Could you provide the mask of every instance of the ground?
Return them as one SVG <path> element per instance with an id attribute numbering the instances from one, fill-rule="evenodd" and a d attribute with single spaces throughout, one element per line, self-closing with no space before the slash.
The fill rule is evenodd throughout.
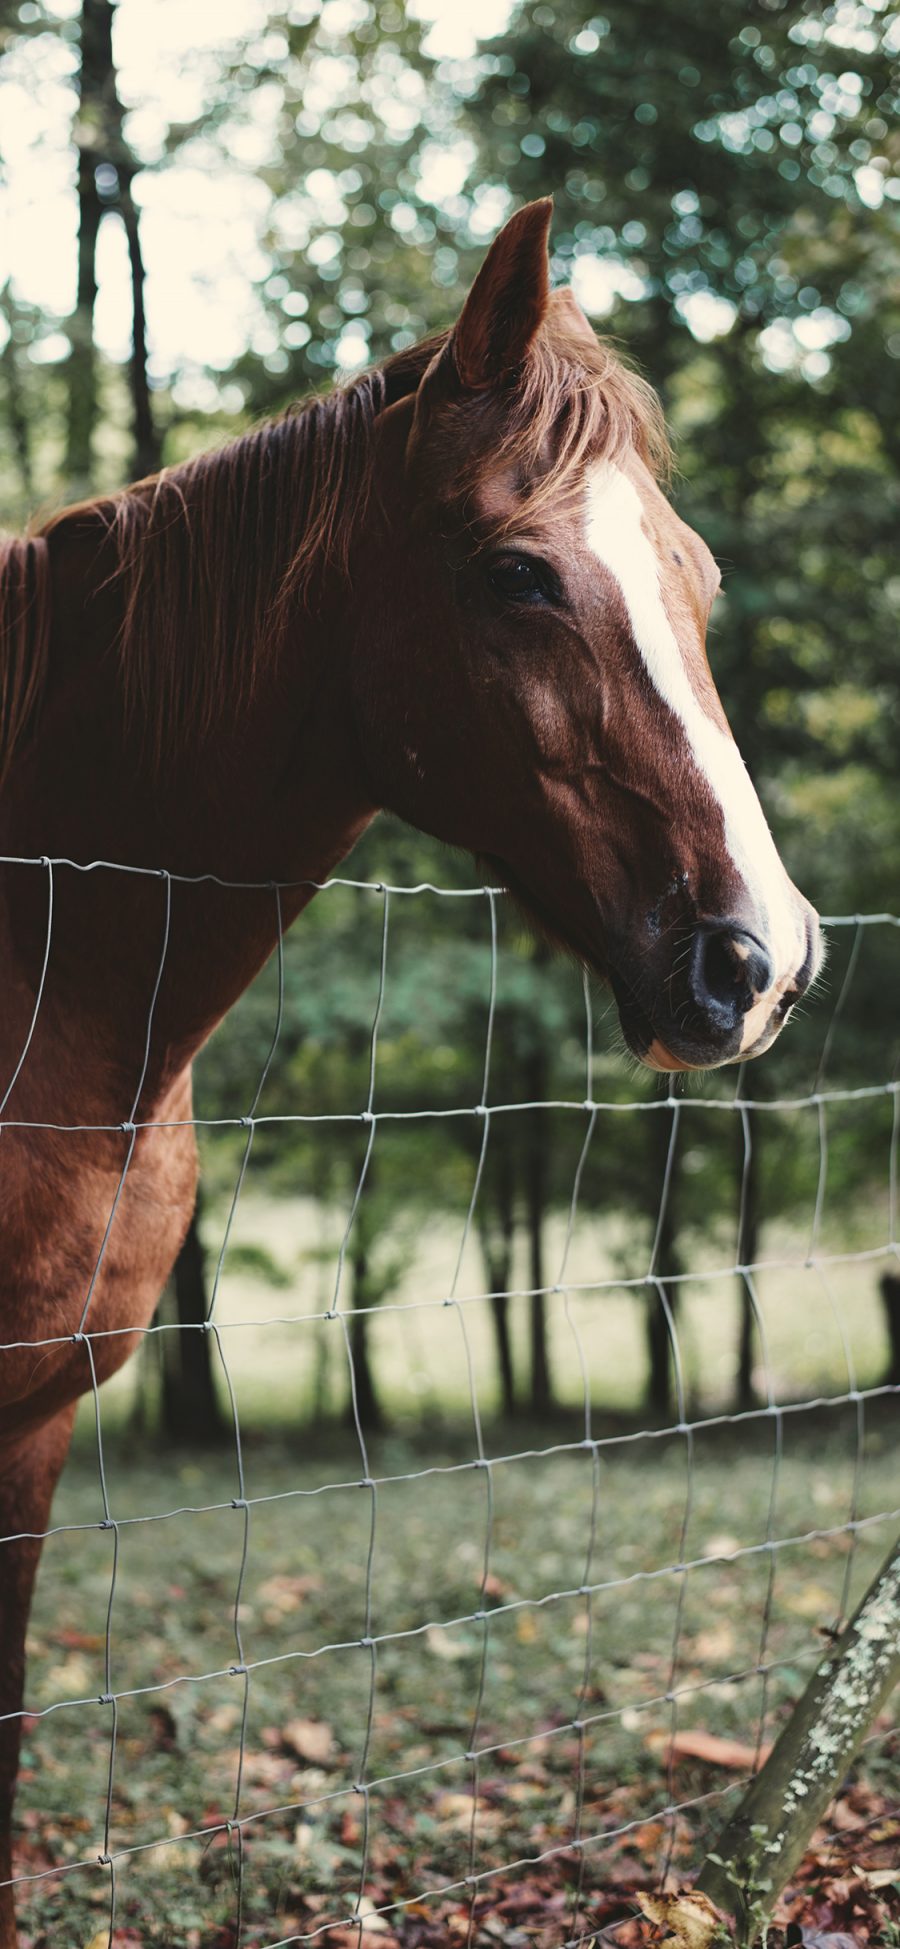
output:
<path id="1" fill-rule="evenodd" d="M 110 1607 L 115 1532 L 103 1529 L 96 1457 L 85 1429 L 56 1502 L 58 1534 L 49 1540 L 30 1636 L 29 1708 L 20 1803 L 20 1873 L 69 1870 L 22 1886 L 21 1914 L 28 1949 L 107 1949 L 111 1871 L 96 1856 L 115 1857 L 116 1949 L 255 1949 L 313 1937 L 332 1949 L 472 1943 L 556 1949 L 619 1922 L 611 1943 L 649 1939 L 634 1900 L 668 1862 L 670 1883 L 687 1882 L 750 1766 L 801 1688 L 837 1616 L 867 1583 L 892 1539 L 891 1522 L 871 1520 L 898 1502 L 889 1421 L 871 1401 L 860 1476 L 854 1405 L 786 1414 L 775 1472 L 776 1422 L 629 1441 L 625 1424 L 604 1423 L 598 1449 L 581 1447 L 579 1427 L 489 1426 L 484 1441 L 491 1467 L 477 1467 L 471 1434 L 376 1442 L 363 1484 L 358 1450 L 337 1434 L 246 1442 L 243 1508 L 231 1449 L 208 1456 L 135 1450 L 122 1432 L 108 1438 L 104 1459 L 119 1552 Z M 783 1920 L 884 1944 L 900 1942 L 900 1747 L 880 1726 L 817 1843 Z M 104 1831 L 113 1716 L 107 1693 L 118 1696 L 108 1843 Z M 345 1925 L 362 1889 L 369 1925 Z"/>

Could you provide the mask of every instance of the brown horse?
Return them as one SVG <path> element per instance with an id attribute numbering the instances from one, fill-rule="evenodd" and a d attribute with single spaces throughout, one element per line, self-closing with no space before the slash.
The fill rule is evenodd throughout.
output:
<path id="1" fill-rule="evenodd" d="M 657 483 L 666 444 L 653 397 L 597 340 L 568 291 L 548 291 L 548 202 L 519 211 L 494 242 L 454 330 L 232 445 L 109 498 L 73 507 L 2 555 L 0 929 L 4 1000 L 0 1042 L 2 1432 L 0 1436 L 0 1655 L 2 1882 L 9 1879 L 8 1833 L 20 1726 L 25 1626 L 39 1550 L 79 1395 L 122 1363 L 149 1321 L 193 1210 L 196 1166 L 191 1119 L 191 1060 L 307 899 L 381 807 L 488 861 L 542 928 L 611 980 L 632 1050 L 657 1069 L 701 1068 L 757 1054 L 771 1042 L 817 966 L 818 922 L 785 874 L 717 698 L 702 643 L 719 576 L 705 544 L 678 519 Z M 0 1949 L 16 1941 L 10 1888 L 0 1892 Z M 78 870 L 64 862 L 114 861 L 136 871 Z M 263 885 L 241 892 L 197 875 Z"/>

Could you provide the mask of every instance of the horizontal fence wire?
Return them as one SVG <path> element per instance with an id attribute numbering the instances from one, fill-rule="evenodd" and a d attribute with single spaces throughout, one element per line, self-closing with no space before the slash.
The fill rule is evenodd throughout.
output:
<path id="1" fill-rule="evenodd" d="M 114 1940 L 123 1865 L 173 1845 L 169 1830 L 129 1844 L 117 1819 L 122 1709 L 129 1703 L 230 1682 L 239 1701 L 234 1789 L 229 1811 L 178 1830 L 178 1846 L 226 1836 L 234 1864 L 234 1941 L 239 1949 L 284 1949 L 348 1927 L 362 1949 L 381 1928 L 457 1895 L 467 1913 L 466 1942 L 479 1940 L 480 1902 L 507 1878 L 558 1863 L 565 1871 L 559 1949 L 591 1941 L 589 1865 L 631 1837 L 658 1836 L 647 1880 L 670 1881 L 684 1853 L 682 1823 L 736 1794 L 759 1762 L 772 1728 L 773 1686 L 781 1673 L 805 1674 L 822 1654 L 816 1635 L 772 1646 L 779 1562 L 841 1542 L 846 1554 L 833 1629 L 847 1615 L 859 1541 L 897 1530 L 900 1505 L 865 1510 L 861 1499 L 868 1417 L 900 1392 L 894 1380 L 858 1379 L 852 1341 L 831 1279 L 849 1267 L 897 1266 L 898 1078 L 830 1078 L 866 938 L 900 925 L 893 913 L 827 916 L 826 931 L 853 930 L 842 979 L 821 1006 L 822 1030 L 811 1087 L 770 1095 L 751 1086 L 744 1066 L 720 1095 L 689 1078 L 656 1095 L 599 1093 L 593 998 L 584 980 L 582 1094 L 493 1098 L 492 1083 L 501 1015 L 501 887 L 353 880 L 252 883 L 100 861 L 3 857 L 0 866 L 35 869 L 46 881 L 46 930 L 27 1030 L 0 1099 L 0 1171 L 5 1133 L 121 1136 L 124 1147 L 88 1288 L 71 1296 L 70 1330 L 6 1340 L 0 1354 L 83 1345 L 89 1373 L 100 1496 L 97 1521 L 66 1520 L 0 1537 L 0 1547 L 36 1538 L 108 1536 L 112 1558 L 101 1640 L 103 1688 L 8 1713 L 34 1729 L 67 1714 L 103 1713 L 109 1730 L 98 1844 L 88 1856 L 14 1874 L 19 1892 L 100 1872 L 109 1878 L 109 1936 Z M 161 882 L 164 905 L 136 1080 L 120 1122 L 52 1121 L 5 1113 L 27 1075 L 52 963 L 60 884 L 66 875 L 131 875 Z M 264 894 L 273 904 L 276 992 L 270 1032 L 250 1100 L 231 1114 L 156 1120 L 140 1113 L 171 942 L 174 886 Z M 204 1320 L 105 1326 L 91 1323 L 141 1133 L 185 1129 L 242 1136 Z M 182 1333 L 203 1333 L 213 1347 L 230 1422 L 233 1493 L 136 1513 L 120 1509 L 95 1356 L 105 1342 L 136 1334 L 147 1347 Z M 390 996 L 393 904 L 411 899 L 483 903 L 487 927 L 480 1082 L 470 1102 L 393 1107 L 380 1101 L 379 1044 Z M 377 903 L 379 941 L 361 1101 L 342 1109 L 262 1110 L 289 1016 L 283 903 L 292 893 L 341 891 Z M 365 1133 L 329 1273 L 329 1291 L 314 1306 L 261 1313 L 222 1312 L 235 1229 L 257 1139 L 291 1127 Z M 117 1683 L 123 1540 L 146 1525 L 233 1515 L 238 1540 L 229 1660 L 135 1684 Z M 357 1465 L 330 1480 L 254 1494 L 245 1456 L 233 1335 L 306 1327 L 334 1332 L 345 1370 Z M 470 1182 L 448 1279 L 437 1291 L 350 1301 L 347 1277 L 386 1131 L 471 1123 Z M 353 1533 L 361 1593 L 360 1631 L 253 1657 L 244 1605 L 256 1523 L 279 1506 L 301 1513 L 334 1496 L 366 1511 Z M 473 1441 L 468 1456 L 384 1469 L 371 1459 L 354 1344 L 360 1319 L 455 1323 Z M 555 1278 L 466 1285 L 498 1120 L 562 1114 L 582 1117 Z M 275 1669 L 296 1675 L 295 1705 L 303 1703 L 303 1673 L 322 1659 L 363 1659 L 366 1678 L 343 1780 L 264 1805 L 248 1804 L 247 1775 L 254 1679 Z M 479 1379 L 478 1325 L 487 1308 L 554 1302 L 579 1375 L 579 1429 L 571 1436 L 493 1450 Z M 480 1486 L 477 1599 L 466 1609 L 438 1607 L 423 1589 L 417 1621 L 382 1622 L 378 1557 L 388 1495 L 400 1487 L 469 1480 Z M 592 1151 L 601 1125 L 650 1111 L 666 1142 L 650 1250 L 641 1271 L 577 1277 L 573 1260 Z M 533 1590 L 512 1596 L 495 1570 L 504 1530 L 497 1503 L 518 1470 L 576 1463 L 591 1471 L 580 1578 Z M 450 1750 L 384 1769 L 373 1760 L 384 1654 L 453 1642 L 468 1630 L 471 1683 L 465 1734 Z M 266 1826 L 341 1807 L 353 1809 L 358 1861 L 340 1896 L 325 1884 L 304 1923 L 270 1934 L 250 1914 L 246 1848 Z M 660 1311 L 674 1386 L 674 1410 L 649 1424 L 603 1430 L 582 1301 L 615 1295 L 642 1296 Z M 741 1135 L 735 1252 L 720 1261 L 672 1267 L 665 1250 L 676 1168 L 698 1119 L 725 1112 Z M 574 1693 L 549 1723 L 501 1730 L 491 1721 L 490 1680 L 500 1630 L 578 1605 L 585 1651 Z M 693 1398 L 676 1310 L 685 1290 L 736 1281 L 759 1354 L 758 1402 L 700 1411 Z M 749 1219 L 756 1122 L 804 1111 L 815 1119 L 817 1162 L 810 1227 L 802 1250 L 761 1251 Z M 843 1248 L 826 1238 L 831 1117 L 846 1107 L 890 1105 L 885 1236 Z M 434 1878 L 411 1852 L 403 1864 L 403 1885 L 381 1900 L 372 1869 L 374 1829 L 393 1793 L 452 1774 L 464 1783 L 463 1874 Z M 568 1826 L 558 1840 L 481 1865 L 487 1762 L 518 1766 L 555 1747 L 569 1755 L 559 1786 Z M 694 1549 L 700 1443 L 718 1431 L 749 1439 L 768 1430 L 764 1534 L 756 1541 L 717 1540 Z M 787 1395 L 770 1348 L 761 1285 L 774 1273 L 806 1275 L 841 1344 L 846 1384 Z M 597 1695 L 593 1674 L 603 1639 L 603 1600 L 662 1589 L 673 1594 L 663 1683 L 628 1701 Z M 684 1649 L 687 1611 L 699 1577 L 744 1564 L 763 1568 L 754 1655 L 732 1668 L 690 1676 Z M 853 1422 L 849 1509 L 841 1521 L 783 1526 L 779 1503 L 788 1434 L 848 1413 Z M 678 1736 L 687 1702 L 757 1686 L 751 1763 L 720 1787 L 678 1795 Z M 674 1486 L 669 1544 L 658 1560 L 629 1570 L 603 1564 L 608 1467 L 641 1455 Z M 590 1738 L 599 1728 L 639 1730 L 645 1717 L 662 1727 L 661 1761 L 652 1800 L 631 1818 L 596 1821 Z"/>

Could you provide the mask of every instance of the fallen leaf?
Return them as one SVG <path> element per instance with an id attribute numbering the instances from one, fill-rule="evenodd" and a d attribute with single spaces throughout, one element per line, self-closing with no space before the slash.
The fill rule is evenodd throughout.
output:
<path id="1" fill-rule="evenodd" d="M 714 1535 L 707 1539 L 703 1546 L 703 1554 L 708 1557 L 717 1558 L 733 1556 L 740 1549 L 740 1539 L 733 1534 L 723 1532 Z"/>
<path id="2" fill-rule="evenodd" d="M 637 1902 L 648 1919 L 667 1934 L 673 1949 L 706 1949 L 716 1935 L 721 1936 L 727 1929 L 726 1919 L 705 1894 L 695 1889 L 685 1889 L 669 1895 L 657 1895 L 636 1891 Z"/>
<path id="3" fill-rule="evenodd" d="M 62 1663 L 52 1667 L 45 1675 L 45 1695 L 55 1703 L 67 1698 L 75 1698 L 90 1693 L 92 1688 L 92 1667 L 81 1653 L 73 1650 Z"/>
<path id="4" fill-rule="evenodd" d="M 691 1642 L 689 1648 L 691 1657 L 703 1666 L 733 1658 L 735 1651 L 735 1636 L 731 1625 L 726 1620 L 699 1632 Z"/>
<path id="5" fill-rule="evenodd" d="M 306 1598 L 322 1589 L 322 1579 L 316 1575 L 309 1573 L 304 1575 L 274 1574 L 259 1586 L 257 1599 L 267 1607 L 264 1614 L 269 1622 L 275 1622 L 279 1616 L 289 1614 L 299 1609 Z"/>
<path id="6" fill-rule="evenodd" d="M 296 1754 L 298 1758 L 311 1765 L 321 1765 L 327 1762 L 333 1750 L 334 1742 L 332 1730 L 326 1723 L 313 1720 L 299 1718 L 289 1721 L 282 1729 L 281 1738 L 283 1744 Z"/>
<path id="7" fill-rule="evenodd" d="M 840 1799 L 836 1802 L 829 1815 L 831 1825 L 841 1832 L 852 1833 L 868 1826 L 868 1809 L 858 1809 L 853 1803 L 852 1797 L 848 1796 L 845 1800 Z"/>
<path id="8" fill-rule="evenodd" d="M 665 1756 L 691 1758 L 732 1770 L 752 1770 L 766 1759 L 771 1749 L 770 1745 L 763 1745 L 759 1750 L 753 1745 L 708 1733 L 701 1729 L 684 1729 L 661 1741 Z M 659 1734 L 654 1741 L 651 1734 L 652 1744 L 659 1740 Z"/>
<path id="9" fill-rule="evenodd" d="M 473 1800 L 470 1794 L 456 1792 L 441 1792 L 435 1803 L 436 1812 L 440 1821 L 455 1829 L 467 1832 L 471 1826 L 473 1810 Z"/>
<path id="10" fill-rule="evenodd" d="M 497 1574 L 489 1573 L 479 1582 L 484 1600 L 492 1604 L 501 1604 L 510 1596 L 511 1586 Z"/>
<path id="11" fill-rule="evenodd" d="M 250 1749 L 245 1755 L 244 1775 L 248 1783 L 261 1787 L 268 1792 L 277 1792 L 280 1786 L 287 1786 L 292 1769 L 291 1760 L 282 1754 Z"/>
<path id="12" fill-rule="evenodd" d="M 785 1608 L 794 1615 L 810 1618 L 833 1615 L 835 1610 L 835 1594 L 820 1584 L 810 1582 L 793 1591 L 787 1592 L 782 1599 Z"/>
<path id="13" fill-rule="evenodd" d="M 391 1927 L 385 1915 L 377 1910 L 374 1904 L 367 1897 L 363 1896 L 358 1905 L 358 1913 L 363 1920 L 363 1934 L 375 1934 L 383 1938 L 393 1934 Z"/>
<path id="14" fill-rule="evenodd" d="M 434 1655 L 446 1661 L 451 1662 L 464 1658 L 466 1654 L 466 1647 L 451 1635 L 446 1629 L 436 1626 L 429 1626 L 425 1634 L 428 1650 Z"/>
<path id="15" fill-rule="evenodd" d="M 240 1709 L 234 1705 L 226 1704 L 217 1707 L 209 1713 L 206 1719 L 207 1727 L 218 1734 L 225 1735 L 232 1731 L 238 1723 L 240 1716 Z"/>

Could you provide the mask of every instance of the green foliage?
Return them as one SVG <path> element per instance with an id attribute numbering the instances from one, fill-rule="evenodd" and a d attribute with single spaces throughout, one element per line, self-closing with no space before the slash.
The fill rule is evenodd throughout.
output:
<path id="1" fill-rule="evenodd" d="M 261 1281 L 275 1289 L 289 1288 L 292 1283 L 292 1273 L 264 1245 L 253 1242 L 239 1242 L 231 1245 L 229 1255 L 229 1270 Z"/>

